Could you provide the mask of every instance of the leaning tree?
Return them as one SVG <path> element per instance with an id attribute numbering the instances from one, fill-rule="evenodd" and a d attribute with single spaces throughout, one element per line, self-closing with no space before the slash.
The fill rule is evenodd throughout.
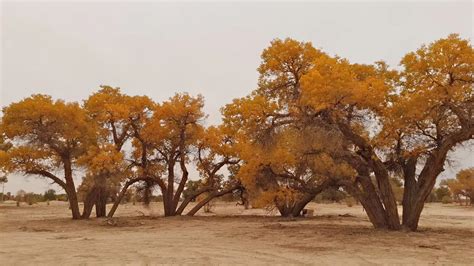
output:
<path id="1" fill-rule="evenodd" d="M 49 179 L 63 188 L 68 197 L 73 219 L 81 219 L 74 178 L 74 171 L 78 164 L 78 159 L 85 154 L 89 148 L 95 144 L 96 127 L 88 118 L 83 109 L 76 103 L 69 103 L 59 100 L 54 101 L 48 95 L 34 95 L 12 104 L 3 109 L 3 115 L 1 123 L 2 132 L 6 138 L 13 145 L 3 156 L 8 157 L 2 162 L 6 162 L 6 166 L 9 171 L 18 172 L 28 175 L 35 175 Z"/>
<path id="2" fill-rule="evenodd" d="M 330 124 L 334 125 L 353 146 L 347 156 L 347 160 L 358 172 L 358 177 L 355 183 L 347 187 L 360 198 L 375 227 L 394 229 L 406 228 L 416 230 L 424 204 L 444 167 L 448 153 L 460 144 L 472 140 L 474 132 L 473 101 L 473 50 L 469 42 L 451 34 L 448 38 L 439 40 L 412 53 L 407 54 L 402 61 L 403 70 L 399 73 L 388 70 L 384 63 L 379 63 L 375 66 L 351 64 L 346 60 L 338 58 L 319 59 L 312 70 L 302 78 L 302 102 Z M 390 183 L 390 175 L 400 175 L 404 182 L 402 225 L 400 222 L 394 193 Z M 376 179 L 376 187 L 371 181 L 371 177 Z"/>

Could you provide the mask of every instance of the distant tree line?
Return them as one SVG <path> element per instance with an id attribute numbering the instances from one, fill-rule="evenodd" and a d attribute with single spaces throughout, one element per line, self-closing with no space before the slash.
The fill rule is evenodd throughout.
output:
<path id="1" fill-rule="evenodd" d="M 53 189 L 47 189 L 43 194 L 39 193 L 27 192 L 23 190 L 17 191 L 15 195 L 10 192 L 4 194 L 0 193 L 0 197 L 5 201 L 10 201 L 25 202 L 30 205 L 34 204 L 38 202 L 55 201 L 55 200 L 62 201 L 68 201 L 67 194 L 56 194 L 56 191 Z"/>

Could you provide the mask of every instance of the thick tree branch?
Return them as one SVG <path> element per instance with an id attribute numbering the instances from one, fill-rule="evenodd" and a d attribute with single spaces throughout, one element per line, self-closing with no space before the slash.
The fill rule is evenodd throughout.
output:
<path id="1" fill-rule="evenodd" d="M 34 170 L 29 170 L 25 172 L 26 174 L 33 175 L 40 175 L 49 178 L 55 182 L 57 184 L 62 187 L 65 191 L 67 190 L 67 186 L 65 182 L 53 174 L 45 170 L 32 169 Z"/>

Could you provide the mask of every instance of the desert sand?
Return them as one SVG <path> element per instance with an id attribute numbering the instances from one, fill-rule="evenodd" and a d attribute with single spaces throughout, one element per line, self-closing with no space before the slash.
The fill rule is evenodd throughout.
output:
<path id="1" fill-rule="evenodd" d="M 89 220 L 72 221 L 65 202 L 52 202 L 48 207 L 45 203 L 18 207 L 13 203 L 0 204 L 0 265 L 65 264 L 83 264 L 145 265 L 154 264 L 320 264 L 330 265 L 409 264 L 472 264 L 474 260 L 474 208 L 439 204 L 427 204 L 421 219 L 419 232 L 391 232 L 372 229 L 361 207 L 357 205 L 348 208 L 345 204 L 310 204 L 309 208 L 315 210 L 315 217 L 291 219 L 278 217 L 275 212 L 259 209 L 244 210 L 243 206 L 237 206 L 233 203 L 216 203 L 212 214 L 199 213 L 194 217 L 161 217 L 162 211 L 160 203 L 155 203 L 148 209 L 140 205 L 124 204 L 119 207 L 116 217 L 112 220 L 94 218 Z"/>

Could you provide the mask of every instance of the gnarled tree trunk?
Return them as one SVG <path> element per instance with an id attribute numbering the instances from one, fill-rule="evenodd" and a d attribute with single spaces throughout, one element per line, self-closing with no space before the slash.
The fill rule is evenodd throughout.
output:
<path id="1" fill-rule="evenodd" d="M 118 207 L 126 193 L 129 187 L 135 183 L 141 181 L 145 181 L 148 179 L 146 178 L 136 178 L 127 181 L 122 188 L 119 194 L 115 200 L 113 205 L 109 211 L 109 212 L 107 215 L 108 218 L 112 218 L 114 215 Z"/>
<path id="2" fill-rule="evenodd" d="M 185 198 L 181 204 L 180 205 L 176 212 L 178 214 L 176 215 L 181 215 L 188 204 L 202 194 L 208 192 L 212 190 L 212 186 L 207 186 L 201 188 L 193 194 Z"/>
<path id="3" fill-rule="evenodd" d="M 74 185 L 72 184 L 73 185 L 68 184 L 68 189 L 67 187 L 66 194 L 67 194 L 70 207 L 72 215 L 72 219 L 77 220 L 77 219 L 81 219 L 81 215 L 78 202 L 77 196 Z"/>
<path id="4" fill-rule="evenodd" d="M 420 217 L 423 210 L 426 199 L 427 199 L 434 187 L 438 176 L 444 169 L 444 164 L 448 152 L 453 145 L 447 141 L 439 148 L 433 151 L 427 159 L 423 168 L 418 176 L 418 180 L 415 180 L 413 166 L 411 172 L 404 171 L 404 177 L 406 182 L 404 190 L 403 215 L 403 227 L 413 231 L 417 230 Z"/>
<path id="5" fill-rule="evenodd" d="M 368 217 L 374 228 L 379 229 L 388 229 L 387 216 L 385 210 L 381 201 L 380 201 L 375 188 L 373 184 L 368 176 L 359 176 L 355 183 L 346 182 L 343 185 L 347 192 L 357 199 L 361 204 L 366 212 Z"/>
<path id="6" fill-rule="evenodd" d="M 218 197 L 231 193 L 235 190 L 240 188 L 240 185 L 236 185 L 226 189 L 225 189 L 221 191 L 215 191 L 210 193 L 206 198 L 201 201 L 190 210 L 186 215 L 188 216 L 192 216 L 198 212 L 198 211 L 212 200 Z"/>
<path id="7" fill-rule="evenodd" d="M 84 204 L 82 216 L 83 219 L 88 219 L 90 216 L 92 212 L 92 210 L 96 201 L 97 196 L 96 189 L 95 187 L 92 187 L 90 191 L 89 190 L 84 200 Z"/>
<path id="8" fill-rule="evenodd" d="M 304 193 L 300 198 L 293 202 L 279 201 L 275 201 L 275 205 L 279 211 L 281 216 L 284 217 L 297 217 L 301 216 L 301 213 L 304 208 L 316 195 L 317 194 L 311 193 Z"/>
<path id="9" fill-rule="evenodd" d="M 363 176 L 369 177 L 369 168 L 375 176 L 379 193 L 373 193 L 367 184 L 362 184 L 362 188 L 371 201 L 380 201 L 383 205 L 385 219 L 388 229 L 393 230 L 397 230 L 401 229 L 400 219 L 398 213 L 397 202 L 390 183 L 390 177 L 388 169 L 377 155 L 373 147 L 362 137 L 354 132 L 346 122 L 338 121 L 336 123 L 342 134 L 359 148 L 358 154 L 359 158 L 350 158 L 350 164 Z M 370 206 L 374 207 L 374 214 L 380 215 L 379 212 L 382 212 L 382 209 L 378 208 L 379 204 L 371 205 L 369 203 L 368 207 Z M 361 161 L 365 165 L 361 167 Z M 360 169 L 364 168 L 368 167 L 367 169 Z M 379 224 L 381 220 L 376 223 Z"/>
<path id="10" fill-rule="evenodd" d="M 72 215 L 72 219 L 76 220 L 77 219 L 81 219 L 81 215 L 80 213 L 77 195 L 75 186 L 72 174 L 72 167 L 70 158 L 66 157 L 64 158 L 63 158 L 65 178 L 66 188 L 65 188 L 71 210 Z"/>
<path id="11" fill-rule="evenodd" d="M 106 207 L 108 195 L 106 184 L 106 178 L 103 176 L 96 176 L 92 188 L 88 192 L 84 201 L 84 206 L 82 216 L 82 218 L 87 219 L 91 216 L 92 210 L 95 204 L 96 212 L 96 217 L 106 217 Z"/>
<path id="12" fill-rule="evenodd" d="M 287 202 L 275 202 L 275 204 L 280 213 L 282 217 L 296 217 L 301 216 L 302 211 L 306 206 L 312 200 L 319 194 L 327 188 L 335 184 L 335 180 L 329 178 L 319 185 L 318 186 L 303 192 L 301 196 L 295 201 L 291 203 Z"/>
<path id="13" fill-rule="evenodd" d="M 379 196 L 383 205 L 385 210 L 386 218 L 388 229 L 393 230 L 397 230 L 401 229 L 400 219 L 398 213 L 396 198 L 390 183 L 390 179 L 388 171 L 382 164 L 379 160 L 374 160 L 374 171 L 378 185 L 380 196 Z"/>
<path id="14" fill-rule="evenodd" d="M 100 218 L 101 217 L 105 217 L 106 215 L 106 207 L 108 195 L 108 192 L 105 187 L 99 187 L 97 191 L 97 195 L 95 204 L 96 210 L 96 217 Z"/>

